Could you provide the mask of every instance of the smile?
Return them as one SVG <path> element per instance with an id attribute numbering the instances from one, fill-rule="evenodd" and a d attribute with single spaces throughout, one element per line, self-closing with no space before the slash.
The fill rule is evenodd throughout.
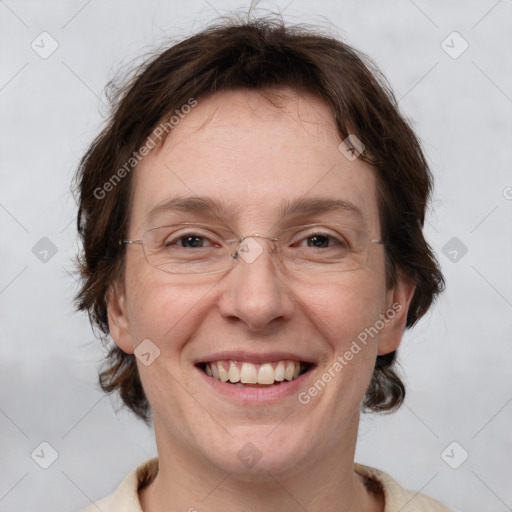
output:
<path id="1" fill-rule="evenodd" d="M 270 386 L 277 385 L 285 381 L 291 381 L 296 379 L 307 371 L 312 366 L 308 363 L 291 360 L 283 360 L 261 363 L 262 364 L 230 360 L 218 360 L 202 364 L 200 367 L 208 376 L 219 381 L 236 385 L 240 387 L 251 386 Z"/>

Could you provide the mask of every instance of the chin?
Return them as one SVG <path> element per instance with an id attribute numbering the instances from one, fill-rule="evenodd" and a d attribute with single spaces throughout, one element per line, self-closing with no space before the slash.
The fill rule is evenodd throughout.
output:
<path id="1" fill-rule="evenodd" d="M 250 482 L 261 481 L 268 481 L 270 475 L 274 476 L 288 474 L 307 464 L 308 454 L 312 448 L 305 445 L 304 436 L 299 436 L 296 429 L 292 432 L 283 429 L 278 434 L 274 424 L 273 428 L 259 426 L 250 428 L 245 428 L 243 433 L 238 433 L 228 440 L 223 449 L 208 453 L 207 456 L 212 463 L 238 480 Z"/>

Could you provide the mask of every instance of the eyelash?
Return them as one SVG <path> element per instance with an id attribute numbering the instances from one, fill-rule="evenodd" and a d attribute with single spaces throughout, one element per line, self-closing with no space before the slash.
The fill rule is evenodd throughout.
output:
<path id="1" fill-rule="evenodd" d="M 340 240 L 332 235 L 328 233 L 319 232 L 315 232 L 315 233 L 308 234 L 307 236 L 301 238 L 300 241 L 301 242 L 308 240 L 314 237 L 324 237 L 334 241 L 339 242 L 335 245 L 349 245 L 344 241 Z M 333 245 L 334 244 L 330 244 L 329 247 Z"/>
<path id="2" fill-rule="evenodd" d="M 330 243 L 327 247 L 331 247 L 334 245 L 343 245 L 347 246 L 348 244 L 340 234 L 338 238 L 332 234 L 324 231 L 312 231 L 306 235 L 302 235 L 300 239 L 296 241 L 290 243 L 291 246 L 302 246 L 301 242 L 304 242 L 312 238 L 317 237 L 325 237 L 336 244 Z M 212 241 L 208 236 L 193 231 L 177 236 L 173 236 L 171 239 L 164 242 L 164 246 L 166 247 L 174 245 L 178 242 L 182 242 L 188 238 L 196 237 L 195 238 Z M 222 242 L 218 242 L 219 245 Z M 179 246 L 183 248 L 183 245 Z"/>

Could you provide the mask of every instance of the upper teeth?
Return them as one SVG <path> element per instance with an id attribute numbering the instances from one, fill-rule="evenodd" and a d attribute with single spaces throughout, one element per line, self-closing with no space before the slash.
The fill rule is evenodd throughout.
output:
<path id="1" fill-rule="evenodd" d="M 235 383 L 240 382 L 244 384 L 272 384 L 276 381 L 280 382 L 284 380 L 290 381 L 298 377 L 301 369 L 301 362 L 291 361 L 280 361 L 272 363 L 256 364 L 248 362 L 226 361 L 215 361 L 206 364 L 205 370 L 208 375 L 223 382 L 228 382 Z"/>

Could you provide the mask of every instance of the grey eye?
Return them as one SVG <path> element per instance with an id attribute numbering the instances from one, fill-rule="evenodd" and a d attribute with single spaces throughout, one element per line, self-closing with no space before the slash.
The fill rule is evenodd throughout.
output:
<path id="1" fill-rule="evenodd" d="M 330 246 L 329 245 L 329 243 L 330 237 L 323 235 L 314 235 L 309 237 L 308 236 L 307 241 L 308 247 L 318 247 L 322 248 Z"/>
<path id="2" fill-rule="evenodd" d="M 180 242 L 182 247 L 190 247 L 192 248 L 203 247 L 205 242 L 205 238 L 197 235 L 187 235 L 179 238 L 179 242 Z"/>

